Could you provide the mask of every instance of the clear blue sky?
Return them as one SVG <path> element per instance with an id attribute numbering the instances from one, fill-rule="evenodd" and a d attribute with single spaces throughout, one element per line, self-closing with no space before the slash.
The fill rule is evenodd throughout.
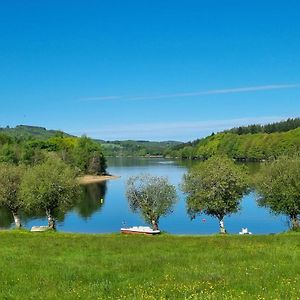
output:
<path id="1" fill-rule="evenodd" d="M 38 125 L 53 129 L 59 129 L 78 135 L 85 133 L 90 136 L 110 140 L 115 139 L 188 140 L 200 137 L 222 129 L 242 124 L 271 122 L 285 118 L 300 116 L 300 1 L 257 1 L 200 1 L 153 0 L 85 1 L 29 1 L 2 1 L 0 12 L 0 36 L 1 40 L 0 55 L 0 126 L 23 124 Z"/>

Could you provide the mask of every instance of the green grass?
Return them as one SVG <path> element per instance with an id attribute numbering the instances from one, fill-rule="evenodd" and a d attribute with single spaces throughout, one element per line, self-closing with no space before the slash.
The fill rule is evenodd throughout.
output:
<path id="1" fill-rule="evenodd" d="M 25 231 L 2 231 L 0 235 L 0 299 L 154 299 L 300 299 L 300 233 L 266 236 L 171 236 L 167 235 L 153 236 L 92 235 L 53 233 L 32 233 Z"/>

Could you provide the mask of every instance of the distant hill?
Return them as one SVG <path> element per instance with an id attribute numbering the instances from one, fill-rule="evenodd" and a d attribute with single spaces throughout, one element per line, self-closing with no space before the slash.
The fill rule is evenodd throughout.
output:
<path id="1" fill-rule="evenodd" d="M 0 133 L 3 133 L 10 136 L 14 138 L 23 139 L 27 139 L 31 137 L 33 137 L 36 139 L 46 140 L 53 137 L 58 136 L 70 136 L 68 137 L 72 136 L 64 132 L 57 130 L 47 130 L 47 129 L 43 127 L 33 126 L 23 125 L 19 125 L 11 129 L 10 127 L 0 128 Z"/>
<path id="2" fill-rule="evenodd" d="M 62 160 L 67 164 L 71 165 L 78 174 L 85 175 L 101 175 L 106 174 L 106 161 L 100 144 L 87 137 L 77 137 L 71 136 L 63 132 L 55 130 L 48 130 L 42 127 L 20 125 L 14 128 L 0 128 L 0 162 L 15 164 L 23 164 L 31 166 L 38 164 L 46 160 L 50 154 L 52 158 L 58 158 Z"/>
<path id="3" fill-rule="evenodd" d="M 102 145 L 103 151 L 106 156 L 162 156 L 165 152 L 173 147 L 181 144 L 181 142 L 173 141 L 156 142 L 150 141 L 135 141 L 131 140 L 123 141 L 106 141 L 99 139 L 94 139 L 94 141 Z M 19 125 L 11 129 L 10 127 L 0 128 L 0 132 L 10 136 L 11 137 L 19 139 L 28 139 L 32 138 L 40 140 L 46 140 L 56 136 L 75 137 L 67 133 L 57 130 L 48 130 L 43 127 L 23 125 Z"/>
<path id="4" fill-rule="evenodd" d="M 168 156 L 186 159 L 207 159 L 207 158 L 217 154 L 229 156 L 237 160 L 241 160 L 258 161 L 271 159 L 283 154 L 292 154 L 300 152 L 300 119 L 298 118 L 261 126 L 263 125 L 253 125 L 236 128 L 215 134 L 205 138 L 175 146 L 167 152 Z"/>
<path id="5" fill-rule="evenodd" d="M 169 150 L 173 147 L 181 144 L 181 142 L 175 141 L 165 141 L 161 142 L 149 141 L 139 141 L 127 140 L 125 141 L 110 141 L 102 142 L 103 152 L 108 156 L 123 156 L 127 157 L 132 156 L 164 156 L 165 152 Z"/>

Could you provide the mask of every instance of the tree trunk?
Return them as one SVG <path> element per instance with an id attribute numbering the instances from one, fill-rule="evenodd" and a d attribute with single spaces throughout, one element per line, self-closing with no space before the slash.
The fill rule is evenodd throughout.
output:
<path id="1" fill-rule="evenodd" d="M 299 220 L 297 216 L 297 215 L 293 216 L 290 216 L 291 222 L 291 228 L 292 230 L 296 230 L 300 228 Z"/>
<path id="2" fill-rule="evenodd" d="M 226 232 L 226 230 L 224 224 L 224 218 L 220 218 L 219 220 L 220 232 L 221 234 L 225 234 Z"/>
<path id="3" fill-rule="evenodd" d="M 152 220 L 152 224 L 153 230 L 158 230 L 158 224 L 156 220 Z"/>
<path id="4" fill-rule="evenodd" d="M 56 229 L 55 218 L 54 218 L 49 210 L 46 211 L 46 212 L 48 220 L 48 226 L 49 228 L 54 230 Z"/>
<path id="5" fill-rule="evenodd" d="M 17 211 L 14 211 L 12 212 L 16 228 L 18 228 L 18 229 L 22 227 L 20 217 Z"/>

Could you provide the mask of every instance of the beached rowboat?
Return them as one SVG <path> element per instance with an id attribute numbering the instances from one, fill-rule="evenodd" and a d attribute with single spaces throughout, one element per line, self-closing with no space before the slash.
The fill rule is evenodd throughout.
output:
<path id="1" fill-rule="evenodd" d="M 151 228 L 147 226 L 132 226 L 134 227 L 125 228 L 121 228 L 121 233 L 128 234 L 144 234 L 151 235 L 158 234 L 161 232 L 158 230 L 154 230 Z"/>

